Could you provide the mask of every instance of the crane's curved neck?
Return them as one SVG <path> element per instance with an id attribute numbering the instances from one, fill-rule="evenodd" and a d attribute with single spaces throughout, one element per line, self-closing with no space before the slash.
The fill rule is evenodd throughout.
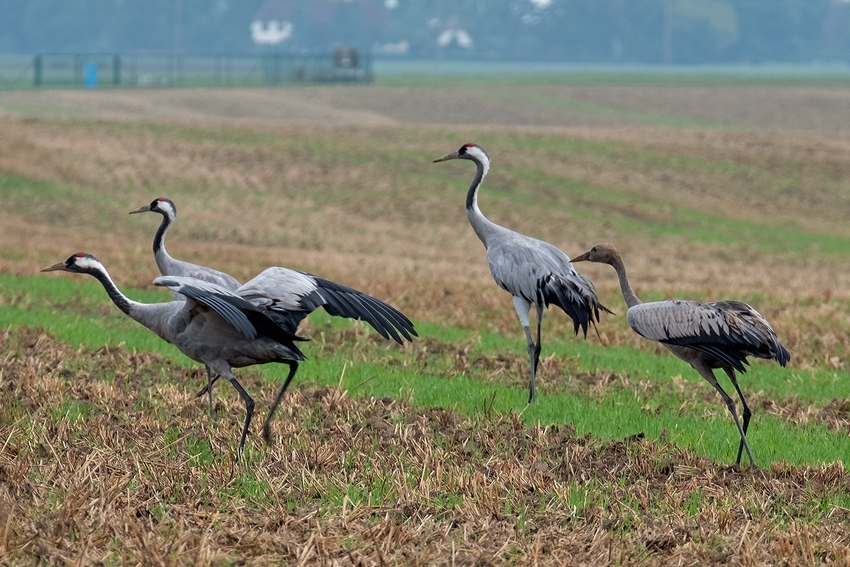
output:
<path id="1" fill-rule="evenodd" d="M 474 231 L 486 248 L 488 245 L 488 237 L 498 230 L 499 226 L 487 219 L 480 210 L 478 203 L 478 193 L 484 179 L 489 169 L 489 162 L 476 160 L 473 160 L 476 165 L 476 174 L 470 186 L 467 194 L 466 205 L 467 213 L 469 221 Z"/>
<path id="2" fill-rule="evenodd" d="M 129 299 L 118 289 L 106 271 L 97 269 L 88 272 L 102 284 L 113 303 L 123 312 L 132 318 L 136 319 L 134 312 L 134 308 L 140 304 Z"/>
<path id="3" fill-rule="evenodd" d="M 619 283 L 625 302 L 629 308 L 642 303 L 633 290 L 628 279 L 624 262 L 618 251 L 608 262 L 615 270 L 618 276 Z"/>
<path id="4" fill-rule="evenodd" d="M 162 214 L 162 221 L 155 235 L 153 242 L 153 251 L 160 273 L 167 274 L 167 265 L 172 259 L 165 250 L 164 241 L 165 236 L 173 220 L 168 214 Z"/>

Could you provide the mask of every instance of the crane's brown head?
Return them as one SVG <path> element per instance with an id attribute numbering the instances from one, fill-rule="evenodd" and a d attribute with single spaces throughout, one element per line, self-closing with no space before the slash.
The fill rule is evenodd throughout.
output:
<path id="1" fill-rule="evenodd" d="M 130 212 L 129 214 L 134 214 L 144 212 L 155 212 L 169 218 L 173 221 L 176 217 L 176 207 L 172 201 L 166 198 L 162 197 L 152 201 L 149 205 L 142 206 Z"/>
<path id="2" fill-rule="evenodd" d="M 433 160 L 433 163 L 456 159 L 466 159 L 474 161 L 485 161 L 489 164 L 489 158 L 483 148 L 473 143 L 468 143 L 463 145 L 460 149 L 437 159 Z"/>
<path id="3" fill-rule="evenodd" d="M 56 271 L 64 271 L 76 273 L 91 273 L 98 270 L 102 264 L 93 256 L 89 254 L 80 252 L 71 256 L 66 260 L 40 270 L 43 272 Z"/>
<path id="4" fill-rule="evenodd" d="M 572 263 L 586 261 L 597 263 L 605 263 L 613 265 L 616 262 L 622 257 L 613 245 L 606 243 L 602 243 L 594 246 L 591 250 L 571 259 Z"/>

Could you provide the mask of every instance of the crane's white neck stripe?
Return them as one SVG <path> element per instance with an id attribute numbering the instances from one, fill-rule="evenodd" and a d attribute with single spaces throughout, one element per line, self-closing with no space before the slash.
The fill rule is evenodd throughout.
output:
<path id="1" fill-rule="evenodd" d="M 104 268 L 100 262 L 93 258 L 88 256 L 83 257 L 78 257 L 75 261 L 75 265 L 82 269 L 91 270 L 95 270 L 105 272 Z"/>
<path id="2" fill-rule="evenodd" d="M 484 150 L 477 146 L 471 146 L 466 149 L 466 154 L 467 154 L 474 158 L 482 164 L 483 169 L 482 180 L 489 170 L 490 164 L 489 158 Z"/>
<path id="3" fill-rule="evenodd" d="M 175 220 L 176 216 L 176 212 L 169 201 L 158 201 L 157 207 L 162 211 L 168 216 L 171 221 Z"/>

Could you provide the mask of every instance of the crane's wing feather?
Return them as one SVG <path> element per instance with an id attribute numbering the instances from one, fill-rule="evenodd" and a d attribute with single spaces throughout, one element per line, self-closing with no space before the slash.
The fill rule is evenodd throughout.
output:
<path id="1" fill-rule="evenodd" d="M 398 310 L 379 300 L 369 295 L 340 284 L 319 278 L 314 276 L 319 292 L 328 302 L 323 306 L 329 314 L 351 318 L 361 319 L 367 322 L 380 334 L 386 338 L 392 338 L 396 343 L 402 344 L 401 336 L 410 341 L 413 336 L 418 336 L 412 322 Z"/>
<path id="2" fill-rule="evenodd" d="M 627 313 L 628 321 L 633 330 L 645 338 L 672 345 L 684 346 L 706 353 L 728 364 L 740 372 L 744 372 L 748 356 L 769 359 L 775 358 L 783 367 L 790 359 L 789 353 L 781 344 L 767 321 L 750 306 L 740 301 L 723 301 L 711 303 L 692 301 L 668 300 L 637 305 L 630 308 Z"/>
<path id="3" fill-rule="evenodd" d="M 169 289 L 208 307 L 217 313 L 247 338 L 252 340 L 256 338 L 258 334 L 257 330 L 250 320 L 246 312 L 257 312 L 257 307 L 218 285 L 193 278 L 178 276 L 160 276 L 153 280 L 154 285 L 168 287 Z"/>
<path id="4" fill-rule="evenodd" d="M 551 304 L 559 307 L 573 320 L 575 333 L 581 328 L 586 335 L 588 326 L 599 320 L 599 311 L 612 312 L 599 302 L 594 286 L 587 278 L 576 272 L 567 256 L 557 248 L 543 241 L 510 231 L 503 234 L 488 247 L 487 257 L 490 270 L 497 284 L 512 294 L 543 308 Z"/>
<path id="5" fill-rule="evenodd" d="M 310 313 L 321 306 L 331 315 L 362 320 L 368 323 L 385 338 L 401 343 L 401 337 L 410 340 L 416 333 L 410 320 L 394 308 L 368 295 L 348 287 L 306 273 L 279 267 L 272 267 L 265 270 L 241 287 L 237 293 L 251 303 L 267 307 L 278 321 L 294 333 L 301 321 Z"/>

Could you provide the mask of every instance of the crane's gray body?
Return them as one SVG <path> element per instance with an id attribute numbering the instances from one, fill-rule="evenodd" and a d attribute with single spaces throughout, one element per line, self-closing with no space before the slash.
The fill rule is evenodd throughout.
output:
<path id="1" fill-rule="evenodd" d="M 487 257 L 489 269 L 496 283 L 503 289 L 512 294 L 521 323 L 524 327 L 529 325 L 529 316 L 531 304 L 541 310 L 551 303 L 561 303 L 557 300 L 561 295 L 566 299 L 566 303 L 582 303 L 592 305 L 596 297 L 596 292 L 591 282 L 576 272 L 568 258 L 562 251 L 548 243 L 507 229 L 492 232 L 488 238 Z"/>
<path id="2" fill-rule="evenodd" d="M 640 335 L 648 339 L 660 342 L 682 359 L 690 363 L 701 354 L 706 355 L 713 368 L 728 366 L 740 372 L 745 372 L 746 356 L 753 356 L 765 359 L 776 359 L 783 367 L 790 357 L 766 319 L 746 303 L 731 300 L 708 303 L 682 300 L 668 300 L 634 305 L 627 310 L 627 319 L 630 327 Z"/>
<path id="3" fill-rule="evenodd" d="M 192 360 L 206 364 L 219 359 L 236 368 L 285 360 L 304 360 L 303 354 L 260 333 L 244 315 L 245 310 L 259 313 L 273 321 L 271 314 L 263 308 L 257 309 L 255 303 L 243 297 L 239 291 L 231 292 L 217 285 L 188 277 L 165 276 L 154 279 L 154 283 L 181 294 L 194 287 L 193 296 L 184 300 L 161 304 L 169 307 L 168 312 L 158 313 L 157 305 L 141 305 L 147 312 L 138 321 L 152 330 L 165 340 L 173 344 Z M 235 307 L 237 298 L 246 300 L 244 304 Z M 205 303 L 200 303 L 201 294 L 205 294 Z M 214 299 L 225 299 L 219 302 Z"/>

